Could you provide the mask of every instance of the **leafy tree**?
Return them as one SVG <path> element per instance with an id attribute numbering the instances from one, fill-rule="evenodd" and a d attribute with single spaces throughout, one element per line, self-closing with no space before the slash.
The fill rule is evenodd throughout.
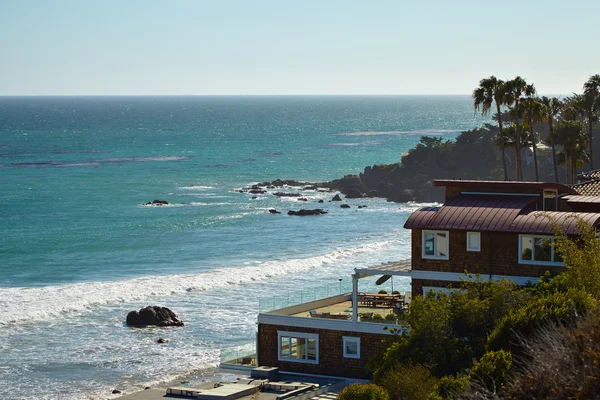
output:
<path id="1" fill-rule="evenodd" d="M 530 143 L 528 136 L 522 135 L 517 136 L 517 127 L 513 122 L 499 133 L 496 137 L 496 144 L 500 143 L 502 136 L 506 147 L 513 148 L 515 151 L 515 162 L 517 166 L 521 164 L 521 152 L 517 149 L 521 149 L 524 147 L 528 147 Z M 521 141 L 517 145 L 517 137 Z M 520 130 L 523 130 L 523 126 L 521 124 Z"/>
<path id="2" fill-rule="evenodd" d="M 481 106 L 482 115 L 487 115 L 493 103 L 496 105 L 496 116 L 500 132 L 503 130 L 502 119 L 502 115 L 500 108 L 505 102 L 506 89 L 505 82 L 493 76 L 480 81 L 479 87 L 474 90 L 472 95 L 474 102 L 474 108 L 477 112 Z M 508 176 L 504 142 L 502 134 L 500 137 L 500 145 L 503 168 L 504 176 L 504 181 L 508 180 Z"/>

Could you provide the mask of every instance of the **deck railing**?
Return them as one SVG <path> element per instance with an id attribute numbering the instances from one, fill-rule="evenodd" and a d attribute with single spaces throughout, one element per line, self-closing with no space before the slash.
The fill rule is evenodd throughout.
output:
<path id="1" fill-rule="evenodd" d="M 256 342 L 252 342 L 241 345 L 229 348 L 223 349 L 220 352 L 220 363 L 223 364 L 236 365 L 253 366 L 257 366 L 256 359 Z"/>
<path id="2" fill-rule="evenodd" d="M 259 300 L 259 313 L 262 313 L 302 304 L 307 302 L 319 300 L 351 292 L 352 290 L 352 280 L 349 279 L 338 282 L 303 290 L 287 292 L 281 295 L 265 298 Z"/>

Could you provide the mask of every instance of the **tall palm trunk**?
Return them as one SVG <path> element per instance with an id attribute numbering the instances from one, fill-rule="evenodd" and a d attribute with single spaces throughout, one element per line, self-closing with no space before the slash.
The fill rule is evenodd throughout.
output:
<path id="1" fill-rule="evenodd" d="M 515 145 L 515 163 L 517 167 L 516 170 L 517 170 L 516 173 L 517 178 L 515 179 L 518 181 L 520 180 L 520 176 L 518 166 L 519 165 L 521 161 L 521 157 L 520 150 L 517 150 L 517 148 Z"/>
<path id="2" fill-rule="evenodd" d="M 557 164 L 556 153 L 555 140 L 553 132 L 553 125 L 551 117 L 548 121 L 549 125 L 549 136 L 551 139 L 551 145 L 553 161 L 553 165 L 555 178 L 556 183 L 559 183 L 558 171 Z"/>
<path id="3" fill-rule="evenodd" d="M 504 174 L 504 180 L 508 182 L 508 175 L 506 159 L 505 150 L 505 143 L 501 115 L 500 106 L 496 100 L 496 105 L 497 111 L 498 121 L 500 132 L 500 142 L 502 161 L 503 168 Z"/>
<path id="4" fill-rule="evenodd" d="M 588 113 L 588 128 L 589 148 L 590 168 L 590 170 L 594 171 L 593 154 L 593 136 L 592 113 Z"/>
<path id="5" fill-rule="evenodd" d="M 521 158 L 520 155 L 520 136 L 519 115 L 518 117 L 519 109 L 519 104 L 518 99 L 515 103 L 516 117 L 515 115 L 516 123 L 515 134 L 516 140 L 515 145 L 517 154 L 516 163 L 516 180 L 521 182 L 522 178 Z"/>
<path id="6" fill-rule="evenodd" d="M 529 115 L 529 120 L 530 134 L 532 143 L 534 159 L 535 179 L 536 182 L 540 181 L 539 180 L 538 166 L 537 155 L 537 148 L 536 143 L 533 126 L 533 119 L 530 110 Z"/>

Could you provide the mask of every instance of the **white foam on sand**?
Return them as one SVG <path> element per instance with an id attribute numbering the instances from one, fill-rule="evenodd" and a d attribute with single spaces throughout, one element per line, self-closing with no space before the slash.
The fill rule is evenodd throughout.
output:
<path id="1" fill-rule="evenodd" d="M 388 240 L 339 250 L 324 254 L 306 258 L 274 260 L 265 261 L 255 265 L 218 268 L 196 274 L 177 274 L 162 276 L 149 276 L 119 281 L 88 282 L 33 288 L 4 288 L 0 290 L 0 327 L 24 322 L 56 319 L 70 313 L 86 313 L 100 306 L 138 301 L 157 296 L 162 297 L 177 295 L 193 291 L 204 291 L 223 288 L 266 280 L 272 277 L 302 272 L 345 259 L 349 259 L 365 253 L 373 253 L 398 242 Z"/>

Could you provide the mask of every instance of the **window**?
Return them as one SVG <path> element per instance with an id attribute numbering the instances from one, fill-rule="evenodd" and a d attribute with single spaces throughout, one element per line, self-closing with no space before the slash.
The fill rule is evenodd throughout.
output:
<path id="1" fill-rule="evenodd" d="M 318 364 L 318 335 L 298 332 L 288 332 L 278 331 L 278 359 L 281 361 L 288 361 Z"/>
<path id="2" fill-rule="evenodd" d="M 556 211 L 557 209 L 557 191 L 555 190 L 544 190 L 543 193 L 543 207 L 544 211 Z"/>
<path id="3" fill-rule="evenodd" d="M 555 253 L 554 240 L 553 236 L 543 236 L 521 235 L 519 237 L 519 263 L 528 264 L 562 265 L 562 259 L 556 251 Z"/>
<path id="4" fill-rule="evenodd" d="M 343 356 L 346 358 L 353 358 L 360 359 L 360 337 L 353 337 L 343 336 Z"/>
<path id="5" fill-rule="evenodd" d="M 481 243 L 480 232 L 467 232 L 467 251 L 471 251 L 478 252 L 481 250 Z"/>
<path id="6" fill-rule="evenodd" d="M 429 259 L 441 259 L 448 260 L 449 246 L 449 232 L 445 231 L 429 231 L 425 230 L 423 233 L 423 243 L 422 257 Z"/>

